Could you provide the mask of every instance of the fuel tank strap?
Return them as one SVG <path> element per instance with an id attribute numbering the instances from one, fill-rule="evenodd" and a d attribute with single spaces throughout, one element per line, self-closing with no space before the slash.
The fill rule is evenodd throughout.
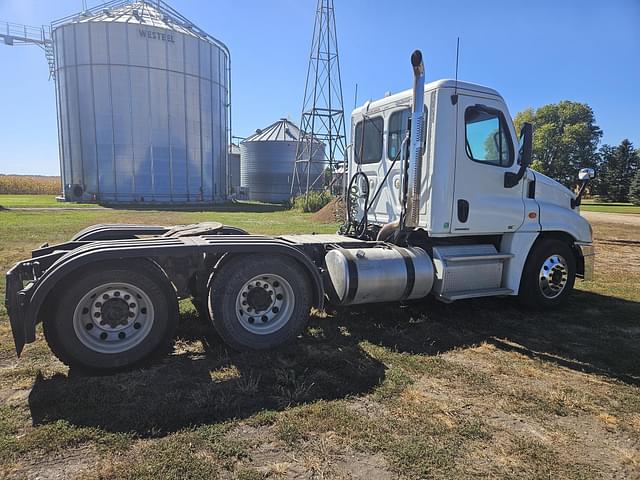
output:
<path id="1" fill-rule="evenodd" d="M 400 300 L 408 299 L 414 289 L 416 277 L 415 269 L 412 258 L 411 258 L 406 249 L 390 244 L 389 246 L 399 253 L 402 257 L 404 261 L 406 269 L 407 275 L 407 280 L 404 292 Z"/>
<path id="2" fill-rule="evenodd" d="M 342 248 L 338 250 L 340 250 L 344 256 L 347 264 L 349 282 L 348 283 L 348 290 L 346 293 L 345 303 L 348 303 L 354 300 L 358 290 L 358 273 L 357 269 L 356 260 L 350 251 Z"/>

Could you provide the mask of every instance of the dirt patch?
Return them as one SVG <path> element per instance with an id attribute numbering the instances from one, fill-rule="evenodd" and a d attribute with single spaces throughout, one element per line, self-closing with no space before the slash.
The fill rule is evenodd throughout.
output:
<path id="1" fill-rule="evenodd" d="M 15 470 L 9 469 L 4 472 L 0 469 L 0 474 L 5 473 L 7 479 L 15 479 L 59 480 L 73 478 L 87 471 L 95 465 L 98 459 L 96 452 L 91 447 L 86 447 L 71 451 L 66 451 L 62 454 L 36 458 L 28 461 L 16 466 Z"/>
<path id="2" fill-rule="evenodd" d="M 606 223 L 612 223 L 630 225 L 640 227 L 640 215 L 634 214 L 621 214 L 615 213 L 593 212 L 585 211 L 580 214 L 591 222 Z"/>
<path id="3" fill-rule="evenodd" d="M 331 223 L 340 222 L 344 221 L 344 203 L 340 197 L 336 197 L 329 203 L 324 207 L 317 212 L 312 215 L 311 220 L 318 223 Z"/>

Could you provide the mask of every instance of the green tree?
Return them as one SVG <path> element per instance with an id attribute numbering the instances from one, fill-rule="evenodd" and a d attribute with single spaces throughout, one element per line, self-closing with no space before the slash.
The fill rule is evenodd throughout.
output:
<path id="1" fill-rule="evenodd" d="M 629 199 L 632 203 L 636 205 L 640 205 L 640 169 L 638 169 L 635 174 L 631 183 L 629 194 Z"/>
<path id="2" fill-rule="evenodd" d="M 556 104 L 549 104 L 534 110 L 530 108 L 518 113 L 513 121 L 518 133 L 523 122 L 531 122 L 534 128 L 532 168 L 568 186 L 574 186 L 577 182 L 577 174 L 580 168 L 591 167 L 596 167 L 597 161 L 597 147 L 602 135 L 601 129 L 596 125 L 593 110 L 587 104 L 569 101 L 562 101 Z"/>
<path id="3" fill-rule="evenodd" d="M 638 169 L 638 153 L 634 150 L 633 145 L 628 139 L 624 139 L 616 148 L 608 145 L 603 145 L 600 150 L 599 171 L 599 179 L 596 190 L 598 194 L 608 201 L 615 202 L 626 202 L 629 198 L 631 184 Z"/>

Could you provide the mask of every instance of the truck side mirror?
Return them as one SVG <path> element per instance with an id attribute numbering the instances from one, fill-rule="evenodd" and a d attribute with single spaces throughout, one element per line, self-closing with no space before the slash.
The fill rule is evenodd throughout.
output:
<path id="1" fill-rule="evenodd" d="M 530 166 L 532 155 L 532 144 L 533 128 L 531 123 L 524 122 L 522 126 L 519 143 L 520 147 L 518 152 L 519 156 L 520 167 L 517 173 L 509 172 L 505 172 L 504 183 L 504 188 L 512 188 L 516 186 L 523 177 L 529 164 Z"/>
<path id="2" fill-rule="evenodd" d="M 590 168 L 583 168 L 578 172 L 578 177 L 581 183 L 580 188 L 576 197 L 576 198 L 571 200 L 571 205 L 572 209 L 577 208 L 575 207 L 580 206 L 582 197 L 585 191 L 587 185 L 591 179 L 595 178 L 595 173 L 594 169 Z"/>
<path id="3" fill-rule="evenodd" d="M 587 181 L 592 179 L 595 178 L 595 173 L 594 169 L 590 168 L 584 168 L 579 171 L 578 177 L 580 181 Z"/>

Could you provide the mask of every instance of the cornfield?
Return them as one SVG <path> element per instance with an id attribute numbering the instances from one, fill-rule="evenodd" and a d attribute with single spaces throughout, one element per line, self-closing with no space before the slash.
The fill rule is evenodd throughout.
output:
<path id="1" fill-rule="evenodd" d="M 56 176 L 44 176 L 12 175 L 6 175 L 0 174 L 0 194 L 41 194 L 56 195 L 61 193 L 61 188 L 60 177 Z"/>

